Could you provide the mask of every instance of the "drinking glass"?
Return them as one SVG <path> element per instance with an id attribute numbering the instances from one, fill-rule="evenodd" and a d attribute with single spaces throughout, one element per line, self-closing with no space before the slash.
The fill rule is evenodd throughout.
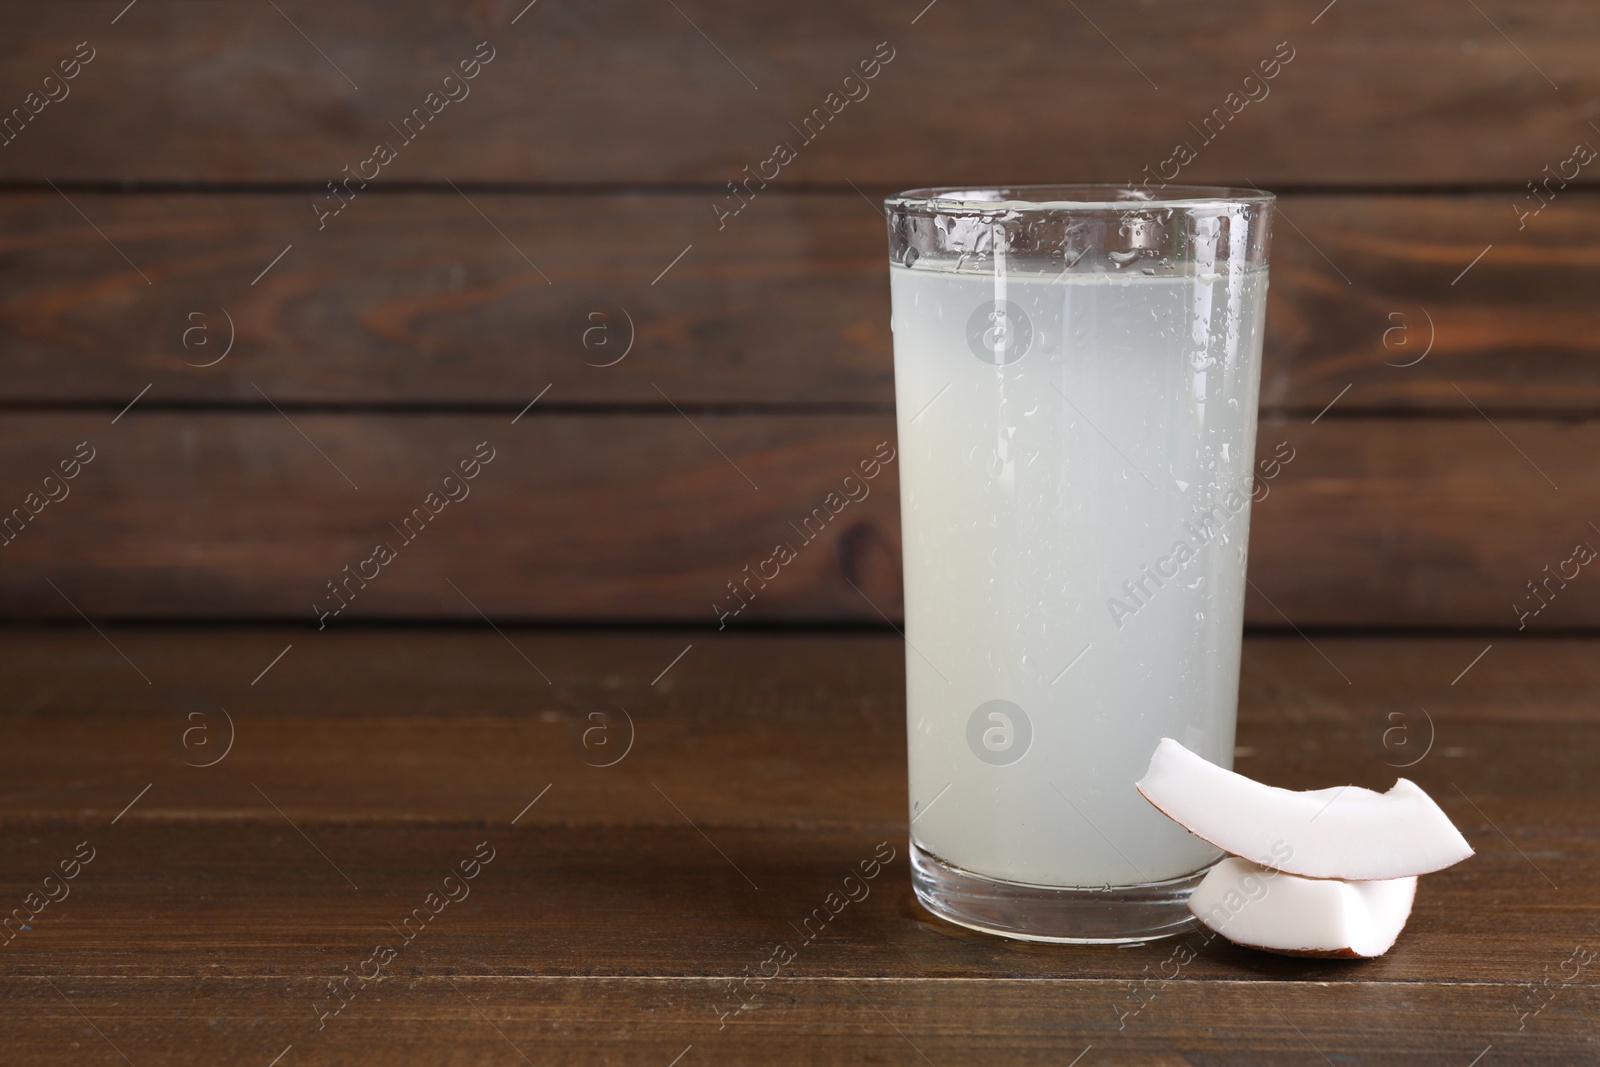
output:
<path id="1" fill-rule="evenodd" d="M 1225 768 L 1233 755 L 1272 195 L 1255 190 L 1189 187 L 1027 186 L 912 190 L 887 199 L 903 532 L 911 848 L 914 889 L 929 911 L 962 925 L 1015 938 L 1069 942 L 1123 942 L 1182 932 L 1193 922 L 1184 901 L 1220 853 L 1148 804 L 1134 788 L 1161 737 L 1170 737 Z"/>

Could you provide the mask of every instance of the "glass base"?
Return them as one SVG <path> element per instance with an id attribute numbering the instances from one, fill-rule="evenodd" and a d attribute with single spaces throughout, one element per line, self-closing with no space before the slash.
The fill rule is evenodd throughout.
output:
<path id="1" fill-rule="evenodd" d="M 1109 944 L 1136 942 L 1178 935 L 1196 928 L 1199 922 L 1187 908 L 1187 899 L 1212 865 L 1174 879 L 1145 885 L 1097 888 L 1066 888 L 1001 881 L 969 872 L 944 862 L 912 841 L 910 848 L 913 887 L 921 904 L 938 917 L 973 930 L 1015 939 L 1058 943 Z"/>

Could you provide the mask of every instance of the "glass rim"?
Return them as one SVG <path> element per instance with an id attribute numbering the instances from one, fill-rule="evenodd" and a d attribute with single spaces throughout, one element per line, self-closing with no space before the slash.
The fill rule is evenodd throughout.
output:
<path id="1" fill-rule="evenodd" d="M 1228 204 L 1255 206 L 1272 205 L 1277 195 L 1257 188 L 1169 184 L 1155 191 L 1130 185 L 1107 183 L 1077 184 L 1031 184 L 985 187 L 971 185 L 921 188 L 902 191 L 884 199 L 885 207 L 924 208 L 947 212 L 974 212 L 1060 210 L 1118 210 L 1162 208 L 1186 208 Z"/>

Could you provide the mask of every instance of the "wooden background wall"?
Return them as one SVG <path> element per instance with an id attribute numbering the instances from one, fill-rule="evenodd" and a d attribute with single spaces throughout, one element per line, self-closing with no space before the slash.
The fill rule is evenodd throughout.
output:
<path id="1" fill-rule="evenodd" d="M 0 615 L 9 618 L 281 618 L 311 622 L 329 582 L 388 540 L 401 549 L 340 617 L 714 622 L 714 600 L 894 429 L 885 241 L 875 200 L 899 187 L 962 182 L 1130 181 L 1187 141 L 1200 147 L 1182 179 L 1279 190 L 1260 445 L 1295 449 L 1253 517 L 1249 621 L 1260 626 L 1516 628 L 1529 583 L 1600 537 L 1600 160 L 1572 172 L 1575 146 L 1600 143 L 1600 12 L 1590 0 L 1234 3 L 977 3 L 971 0 L 745 5 L 722 0 L 461 0 L 339 4 L 122 1 L 1 5 L 0 108 L 13 117 L 0 163 L 0 511 L 22 506 L 85 441 L 95 457 L 0 549 Z M 900 611 L 894 466 L 738 619 L 877 622 Z M 780 176 L 719 229 L 727 182 L 757 163 L 884 41 L 894 57 Z M 412 542 L 390 530 L 485 440 L 495 458 Z M 1528 625 L 1546 630 L 1600 625 L 1600 576 L 1582 571 Z M 1286 42 L 1293 57 L 1209 144 L 1192 129 Z M 393 129 L 473 53 L 494 56 L 409 144 Z M 319 229 L 316 204 L 383 141 L 397 157 Z M 44 78 L 75 54 L 93 56 L 69 82 Z"/>

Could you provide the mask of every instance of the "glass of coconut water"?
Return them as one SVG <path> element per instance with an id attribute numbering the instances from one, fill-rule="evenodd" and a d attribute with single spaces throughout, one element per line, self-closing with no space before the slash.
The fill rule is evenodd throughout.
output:
<path id="1" fill-rule="evenodd" d="M 1219 766 L 1232 766 L 1272 196 L 1252 189 L 1033 186 L 995 189 L 923 189 L 887 199 L 904 554 L 911 847 L 915 892 L 934 914 L 968 927 L 1016 938 L 1069 942 L 1123 942 L 1182 932 L 1193 923 L 1184 900 L 1220 853 L 1157 811 L 1134 789 L 1161 737 L 1172 737 Z"/>

